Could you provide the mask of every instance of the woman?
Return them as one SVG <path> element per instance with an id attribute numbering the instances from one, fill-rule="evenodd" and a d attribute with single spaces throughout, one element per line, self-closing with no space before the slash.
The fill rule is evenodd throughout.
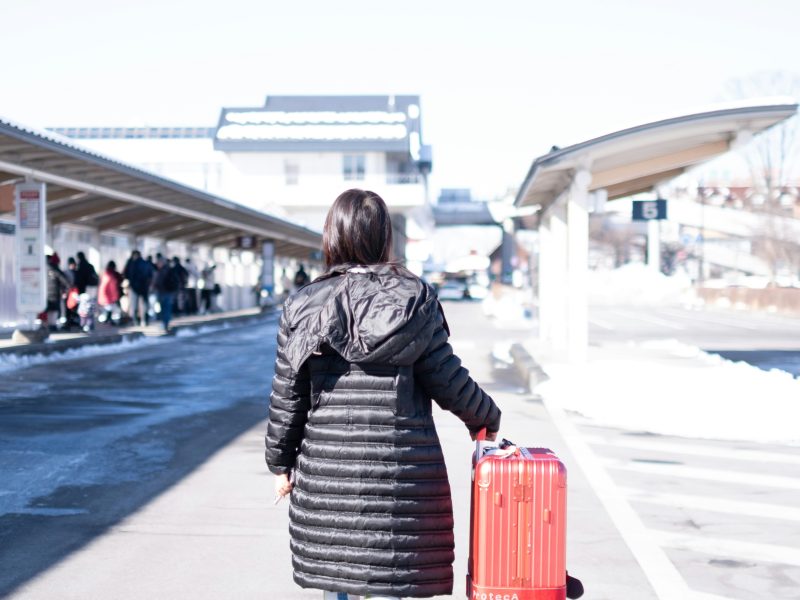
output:
<path id="1" fill-rule="evenodd" d="M 449 332 L 441 307 L 430 287 L 404 268 L 391 263 L 392 231 L 388 210 L 377 193 L 353 189 L 340 194 L 329 211 L 323 231 L 323 249 L 327 272 L 295 293 L 285 304 L 280 326 L 266 441 L 266 462 L 275 476 L 278 497 L 291 493 L 290 529 L 295 581 L 302 587 L 326 590 L 326 598 L 341 598 L 348 594 L 374 597 L 427 597 L 452 592 L 453 524 L 450 490 L 444 460 L 431 412 L 431 399 L 462 418 L 472 436 L 485 427 L 493 440 L 500 424 L 500 411 L 492 400 L 469 376 L 447 341 Z"/>
<path id="2" fill-rule="evenodd" d="M 100 318 L 100 322 L 106 322 L 110 320 L 118 322 L 120 311 L 119 303 L 121 296 L 122 275 L 116 269 L 116 264 L 113 260 L 108 262 L 104 271 L 100 279 L 100 283 L 98 291 L 98 303 L 103 311 Z"/>

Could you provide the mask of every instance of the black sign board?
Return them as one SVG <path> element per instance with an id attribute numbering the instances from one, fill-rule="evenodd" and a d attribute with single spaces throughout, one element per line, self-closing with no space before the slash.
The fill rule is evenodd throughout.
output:
<path id="1" fill-rule="evenodd" d="M 667 219 L 667 202 L 664 198 L 655 200 L 633 201 L 632 220 L 637 221 L 662 220 Z"/>

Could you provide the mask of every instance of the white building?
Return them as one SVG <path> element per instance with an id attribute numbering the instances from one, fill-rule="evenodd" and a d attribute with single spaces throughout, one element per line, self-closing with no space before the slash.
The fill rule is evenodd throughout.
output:
<path id="1" fill-rule="evenodd" d="M 184 183 L 264 211 L 289 218 L 312 229 L 321 230 L 329 206 L 341 191 L 354 186 L 375 191 L 385 199 L 393 216 L 397 256 L 405 257 L 410 267 L 418 271 L 429 253 L 425 240 L 434 225 L 427 192 L 427 176 L 432 167 L 430 147 L 422 144 L 420 103 L 418 95 L 384 96 L 268 96 L 262 107 L 223 108 L 217 127 L 86 127 L 54 128 L 60 134 L 79 139 L 90 148 L 118 157 Z"/>

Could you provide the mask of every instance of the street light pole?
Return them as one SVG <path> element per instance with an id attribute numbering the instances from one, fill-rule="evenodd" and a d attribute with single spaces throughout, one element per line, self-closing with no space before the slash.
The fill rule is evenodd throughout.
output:
<path id="1" fill-rule="evenodd" d="M 704 280 L 705 262 L 704 258 L 705 240 L 705 191 L 704 187 L 700 186 L 698 188 L 698 192 L 700 196 L 701 206 L 700 240 L 699 264 L 698 281 L 698 286 L 701 287 L 704 285 Z"/>

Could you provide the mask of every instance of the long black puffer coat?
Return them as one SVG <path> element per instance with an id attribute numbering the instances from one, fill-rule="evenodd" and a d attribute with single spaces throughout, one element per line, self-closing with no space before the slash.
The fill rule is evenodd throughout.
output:
<path id="1" fill-rule="evenodd" d="M 361 595 L 378 594 L 406 597 L 423 597 L 452 593 L 453 523 L 450 489 L 442 452 L 431 412 L 431 399 L 460 417 L 471 431 L 498 431 L 501 411 L 469 376 L 447 342 L 448 331 L 441 307 L 430 287 L 405 269 L 387 264 L 365 267 L 343 267 L 299 290 L 285 305 L 281 322 L 266 438 L 266 460 L 272 473 L 296 472 L 290 507 L 290 530 L 295 582 L 304 587 Z"/>

